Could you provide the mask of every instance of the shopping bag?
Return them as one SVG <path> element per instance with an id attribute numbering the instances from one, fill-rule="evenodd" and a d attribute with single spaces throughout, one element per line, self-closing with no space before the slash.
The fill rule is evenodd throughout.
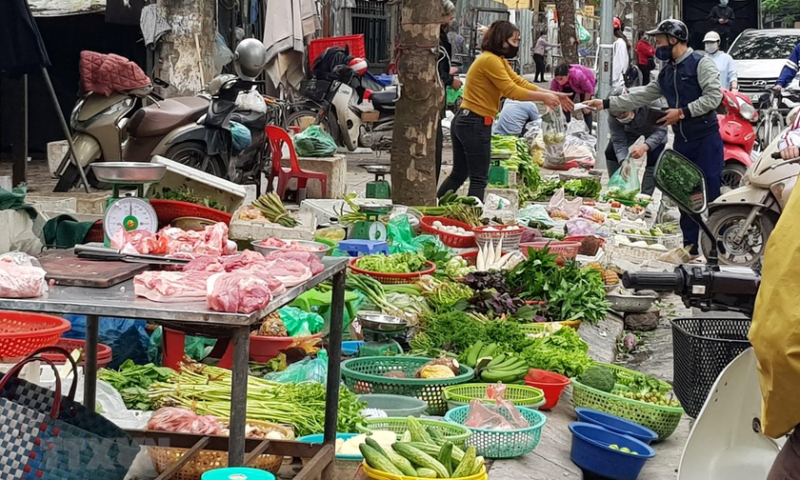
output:
<path id="1" fill-rule="evenodd" d="M 16 365 L 0 379 L 0 438 L 0 470 L 3 474 L 3 478 L 27 480 L 47 479 L 52 480 L 123 480 L 140 448 L 128 435 L 110 421 L 74 401 L 78 382 L 73 381 L 68 395 L 64 398 L 61 393 L 61 379 L 55 366 L 50 360 L 35 355 L 48 351 L 61 353 L 71 362 L 73 369 L 77 368 L 74 361 L 66 350 L 55 347 L 46 347 L 38 350 Z M 17 378 L 24 365 L 38 360 L 55 371 L 55 392 Z"/>
<path id="2" fill-rule="evenodd" d="M 335 141 L 330 135 L 326 133 L 317 125 L 311 125 L 302 132 L 294 136 L 293 142 L 298 155 L 302 157 L 326 157 L 334 155 L 338 149 Z"/>
<path id="3" fill-rule="evenodd" d="M 544 160 L 545 166 L 551 165 L 557 166 L 565 164 L 564 150 L 564 146 L 566 138 L 566 123 L 563 114 L 560 109 L 552 110 L 549 109 L 542 117 L 543 123 L 543 138 L 545 147 Z"/>
<path id="4" fill-rule="evenodd" d="M 620 165 L 620 167 L 609 180 L 608 187 L 608 195 L 616 199 L 633 201 L 636 196 L 640 191 L 640 182 L 638 176 L 638 172 L 635 163 L 630 156 Z"/>

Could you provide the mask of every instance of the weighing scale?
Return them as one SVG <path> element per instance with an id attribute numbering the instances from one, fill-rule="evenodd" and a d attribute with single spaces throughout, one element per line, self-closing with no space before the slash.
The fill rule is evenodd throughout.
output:
<path id="1" fill-rule="evenodd" d="M 508 171 L 506 167 L 501 166 L 500 161 L 510 158 L 511 154 L 492 154 L 490 164 L 488 179 L 488 184 L 493 185 L 508 185 Z"/>
<path id="2" fill-rule="evenodd" d="M 90 165 L 98 180 L 112 185 L 112 197 L 107 200 L 105 208 L 105 214 L 103 222 L 104 234 L 104 243 L 106 247 L 110 246 L 110 238 L 119 231 L 120 226 L 127 231 L 144 230 L 155 234 L 158 229 L 158 218 L 155 210 L 144 196 L 144 188 L 147 184 L 159 182 L 166 171 L 166 166 L 152 163 L 118 162 L 101 162 Z M 136 197 L 131 193 L 120 194 L 120 189 L 126 187 L 136 187 Z"/>
<path id="3" fill-rule="evenodd" d="M 386 226 L 380 221 L 380 217 L 389 214 L 392 209 L 392 205 L 384 205 L 380 206 L 372 205 L 362 205 L 357 203 L 360 211 L 366 216 L 366 220 L 356 222 L 353 227 L 351 237 L 353 239 L 357 239 L 383 241 L 387 239 L 387 233 Z"/>
<path id="4" fill-rule="evenodd" d="M 358 316 L 365 342 L 361 347 L 359 351 L 359 357 L 380 356 L 392 356 L 402 354 L 403 350 L 395 338 L 405 338 L 408 325 L 407 320 L 392 316 L 380 314 L 360 314 Z"/>
<path id="5" fill-rule="evenodd" d="M 383 199 L 387 199 L 391 198 L 391 186 L 389 182 L 385 180 L 385 175 L 389 174 L 391 170 L 390 165 L 360 165 L 369 173 L 375 175 L 375 179 L 366 185 L 366 198 Z"/>

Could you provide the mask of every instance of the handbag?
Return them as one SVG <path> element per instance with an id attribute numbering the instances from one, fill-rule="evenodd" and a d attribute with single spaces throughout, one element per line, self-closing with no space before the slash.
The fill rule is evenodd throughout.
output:
<path id="1" fill-rule="evenodd" d="M 139 445 L 121 429 L 105 418 L 74 401 L 77 385 L 77 375 L 66 398 L 62 396 L 61 380 L 54 362 L 37 355 L 46 351 L 62 353 L 77 371 L 75 362 L 65 350 L 57 347 L 46 347 L 36 351 L 17 364 L 0 379 L 0 443 L 3 447 L 0 451 L 0 468 L 1 478 L 28 480 L 123 480 L 140 449 Z M 34 361 L 39 361 L 51 367 L 55 373 L 55 392 L 17 377 L 24 366 Z"/>

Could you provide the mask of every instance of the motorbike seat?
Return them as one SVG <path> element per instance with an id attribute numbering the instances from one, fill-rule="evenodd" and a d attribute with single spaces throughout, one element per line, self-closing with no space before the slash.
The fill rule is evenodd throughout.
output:
<path id="1" fill-rule="evenodd" d="M 396 91 L 381 91 L 379 92 L 373 92 L 369 98 L 373 105 L 377 110 L 386 111 L 394 111 L 396 102 Z"/>
<path id="2" fill-rule="evenodd" d="M 188 124 L 197 120 L 207 111 L 209 103 L 207 99 L 200 97 L 180 97 L 165 100 L 157 104 L 142 108 L 133 115 L 127 127 L 129 135 L 136 137 L 152 137 L 165 135 L 175 128 Z"/>

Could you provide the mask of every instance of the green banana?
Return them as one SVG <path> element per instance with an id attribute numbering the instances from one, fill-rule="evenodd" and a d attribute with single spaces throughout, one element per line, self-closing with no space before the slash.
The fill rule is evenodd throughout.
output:
<path id="1" fill-rule="evenodd" d="M 486 367 L 488 369 L 489 369 L 501 363 L 502 362 L 507 358 L 506 354 L 500 354 L 492 359 Z"/>
<path id="2" fill-rule="evenodd" d="M 478 358 L 488 357 L 492 357 L 496 351 L 498 347 L 497 343 L 493 343 L 483 346 L 483 347 L 478 355 Z"/>
<path id="3" fill-rule="evenodd" d="M 483 349 L 483 343 L 480 339 L 478 342 L 468 349 L 467 361 L 466 362 L 469 367 L 474 367 L 477 362 L 479 352 Z"/>

